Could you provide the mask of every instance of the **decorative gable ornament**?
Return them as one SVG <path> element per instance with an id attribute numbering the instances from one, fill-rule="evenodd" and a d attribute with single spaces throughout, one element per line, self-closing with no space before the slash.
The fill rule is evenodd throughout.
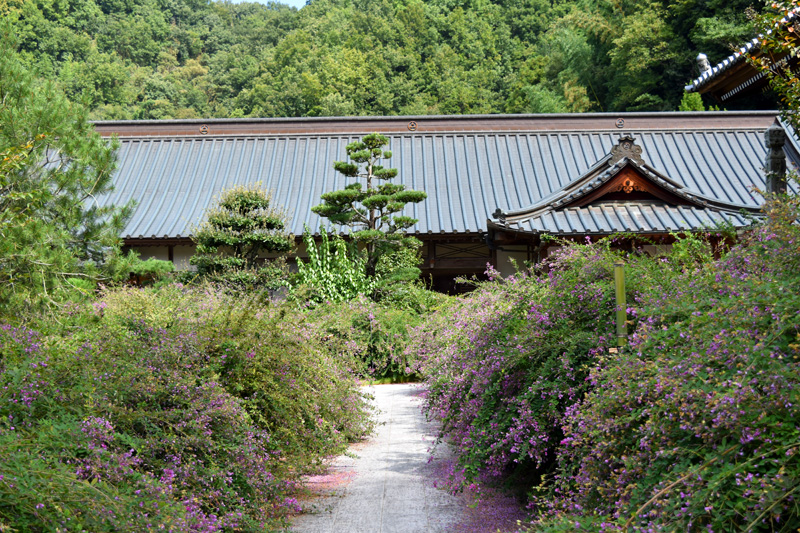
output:
<path id="1" fill-rule="evenodd" d="M 618 185 L 616 189 L 613 189 L 614 192 L 623 192 L 629 194 L 635 191 L 638 192 L 645 192 L 645 189 L 637 182 L 627 177 L 622 183 Z"/>
<path id="2" fill-rule="evenodd" d="M 609 164 L 613 165 L 625 158 L 635 162 L 640 165 L 644 165 L 644 161 L 642 157 L 642 148 L 635 144 L 635 138 L 629 134 L 625 134 L 619 138 L 618 143 L 612 147 L 610 156 Z"/>
<path id="3" fill-rule="evenodd" d="M 642 155 L 642 147 L 636 144 L 636 140 L 630 133 L 619 136 L 617 143 L 613 145 L 608 155 L 597 163 L 594 167 L 563 189 L 564 195 L 550 205 L 561 209 L 572 207 L 580 207 L 612 201 L 662 202 L 669 205 L 694 205 L 699 202 L 684 190 L 681 185 L 646 164 Z"/>

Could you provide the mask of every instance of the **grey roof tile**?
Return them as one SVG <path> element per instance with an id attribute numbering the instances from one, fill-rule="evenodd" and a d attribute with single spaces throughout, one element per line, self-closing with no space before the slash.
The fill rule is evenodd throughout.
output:
<path id="1" fill-rule="evenodd" d="M 546 233 L 566 235 L 582 233 L 604 235 L 619 232 L 632 232 L 648 234 L 707 228 L 711 229 L 720 222 L 740 227 L 748 225 L 750 220 L 737 213 L 723 212 L 684 206 L 644 205 L 631 203 L 629 204 L 610 204 L 568 208 L 561 211 L 549 211 L 514 226 L 515 229 L 538 233 Z M 605 220 L 603 224 L 588 223 L 589 220 Z M 582 224 L 576 223 L 583 220 Z"/>
<path id="2" fill-rule="evenodd" d="M 709 70 L 703 73 L 684 88 L 686 92 L 694 92 L 699 90 L 712 81 L 718 78 L 725 72 L 734 66 L 745 61 L 748 54 L 760 48 L 760 36 L 752 39 L 739 48 L 732 54 L 713 67 Z M 777 22 L 776 26 L 781 25 L 785 25 L 796 20 L 800 14 L 800 8 L 794 8 L 784 17 Z M 724 99 L 735 94 L 751 84 L 758 79 L 763 78 L 764 74 L 760 72 L 754 74 L 754 77 L 722 97 Z M 770 30 L 768 34 L 773 33 Z"/>
<path id="3" fill-rule="evenodd" d="M 133 198 L 139 203 L 122 236 L 129 238 L 187 237 L 222 188 L 258 181 L 274 192 L 274 202 L 290 211 L 292 233 L 301 234 L 305 223 L 315 231 L 322 220 L 309 209 L 320 202 L 321 193 L 341 188 L 350 181 L 333 171 L 332 161 L 345 159 L 344 145 L 358 138 L 355 134 L 266 135 L 199 137 L 128 137 L 120 139 L 119 164 L 114 179 L 117 189 L 102 200 L 120 205 Z M 607 154 L 619 135 L 606 132 L 529 132 L 425 133 L 396 133 L 390 135 L 391 165 L 399 168 L 398 182 L 428 193 L 428 200 L 409 209 L 412 216 L 419 219 L 415 233 L 486 232 L 488 219 L 497 207 L 510 211 L 538 203 L 586 172 Z M 725 202 L 757 207 L 759 200 L 749 189 L 753 186 L 764 188 L 763 161 L 766 152 L 761 129 L 630 132 L 643 149 L 642 157 L 653 168 L 692 191 Z M 554 224 L 569 231 L 586 225 L 603 232 L 621 222 L 620 216 L 605 209 L 580 212 L 578 221 L 548 219 L 544 226 L 552 228 Z M 656 210 L 637 214 L 643 225 L 665 223 L 673 213 Z M 632 229 L 639 227 L 628 220 L 624 225 Z"/>

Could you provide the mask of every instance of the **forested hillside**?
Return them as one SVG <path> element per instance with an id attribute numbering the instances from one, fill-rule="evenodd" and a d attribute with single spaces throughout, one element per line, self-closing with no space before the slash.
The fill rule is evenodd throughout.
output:
<path id="1" fill-rule="evenodd" d="M 25 63 L 38 69 L 40 76 L 58 79 L 71 99 L 84 101 L 94 119 L 146 119 L 214 117 L 573 112 L 598 111 L 677 110 L 684 84 L 697 74 L 694 59 L 702 50 L 713 63 L 730 54 L 730 46 L 753 35 L 747 14 L 762 7 L 747 0 L 429 0 L 313 0 L 300 11 L 280 4 L 233 3 L 202 0 L 0 0 L 0 16 L 10 21 Z"/>

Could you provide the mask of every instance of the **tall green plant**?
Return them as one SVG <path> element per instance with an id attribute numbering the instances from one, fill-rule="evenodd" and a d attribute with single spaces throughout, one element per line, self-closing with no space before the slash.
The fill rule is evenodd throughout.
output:
<path id="1" fill-rule="evenodd" d="M 0 203 L 0 306 L 19 304 L 32 305 L 57 301 L 70 285 L 64 281 L 77 277 L 96 279 L 102 275 L 101 268 L 108 258 L 120 249 L 118 235 L 130 208 L 101 207 L 96 199 L 112 190 L 111 176 L 116 164 L 115 141 L 102 140 L 87 119 L 86 111 L 68 100 L 53 83 L 38 79 L 25 67 L 17 49 L 16 38 L 6 25 L 0 25 L 0 46 L 4 51 L 0 56 Z"/>
<path id="2" fill-rule="evenodd" d="M 375 288 L 377 279 L 366 276 L 364 267 L 366 260 L 357 250 L 355 246 L 350 246 L 340 237 L 334 234 L 331 238 L 322 226 L 320 230 L 320 243 L 316 243 L 307 226 L 304 232 L 303 239 L 308 255 L 308 262 L 298 259 L 298 270 L 297 283 L 293 294 L 302 295 L 309 300 L 337 302 L 354 298 L 361 294 L 367 295 L 372 293 Z"/>
<path id="3" fill-rule="evenodd" d="M 366 189 L 358 181 L 347 185 L 343 189 L 322 194 L 323 204 L 313 207 L 312 211 L 338 224 L 348 226 L 354 230 L 352 235 L 354 240 L 365 245 L 366 253 L 365 271 L 368 277 L 375 277 L 377 264 L 381 256 L 388 252 L 406 248 L 418 248 L 421 244 L 417 239 L 405 236 L 404 232 L 416 223 L 417 219 L 399 214 L 408 203 L 419 203 L 427 197 L 426 192 L 406 190 L 404 185 L 387 183 L 398 175 L 397 169 L 380 166 L 381 160 L 392 158 L 392 152 L 382 150 L 390 142 L 386 136 L 375 133 L 363 137 L 361 141 L 347 144 L 346 151 L 351 162 L 339 161 L 334 162 L 334 169 L 346 177 L 365 179 Z"/>

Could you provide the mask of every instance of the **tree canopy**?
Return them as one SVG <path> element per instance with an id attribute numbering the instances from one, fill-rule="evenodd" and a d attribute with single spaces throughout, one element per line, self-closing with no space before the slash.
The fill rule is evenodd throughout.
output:
<path id="1" fill-rule="evenodd" d="M 388 182 L 397 176 L 397 169 L 384 167 L 379 163 L 392 157 L 392 152 L 383 150 L 390 140 L 385 136 L 375 133 L 364 136 L 361 140 L 346 145 L 346 153 L 351 161 L 334 161 L 334 169 L 345 177 L 364 179 L 366 187 L 357 181 L 346 185 L 343 189 L 322 194 L 322 203 L 311 210 L 337 224 L 348 226 L 353 230 L 352 236 L 355 241 L 364 244 L 366 248 L 366 260 L 365 271 L 368 277 L 374 277 L 379 259 L 388 252 L 408 247 L 417 248 L 422 244 L 412 237 L 405 236 L 405 230 L 411 228 L 419 220 L 400 214 L 408 203 L 419 203 L 427 197 L 426 192 L 406 190 L 404 185 Z"/>
<path id="2" fill-rule="evenodd" d="M 84 101 L 94 119 L 159 119 L 163 118 L 303 116 L 677 110 L 686 81 L 697 75 L 694 58 L 702 51 L 714 62 L 729 55 L 731 47 L 753 36 L 750 0 L 682 0 L 675 2 L 644 0 L 428 0 L 313 0 L 300 11 L 278 3 L 262 4 L 199 0 L 83 0 L 72 2 L 7 0 L 0 3 L 0 12 L 19 37 L 24 63 L 59 81 L 71 99 Z"/>
<path id="3" fill-rule="evenodd" d="M 116 164 L 115 143 L 101 139 L 87 119 L 86 111 L 78 105 L 70 103 L 53 83 L 39 79 L 25 68 L 16 51 L 16 44 L 7 26 L 0 24 L 0 45 L 4 52 L 0 56 L 0 305 L 16 299 L 19 303 L 54 302 L 67 281 L 96 278 L 110 256 L 119 252 L 119 232 L 130 208 L 100 207 L 95 198 L 112 190 L 111 174 Z"/>

